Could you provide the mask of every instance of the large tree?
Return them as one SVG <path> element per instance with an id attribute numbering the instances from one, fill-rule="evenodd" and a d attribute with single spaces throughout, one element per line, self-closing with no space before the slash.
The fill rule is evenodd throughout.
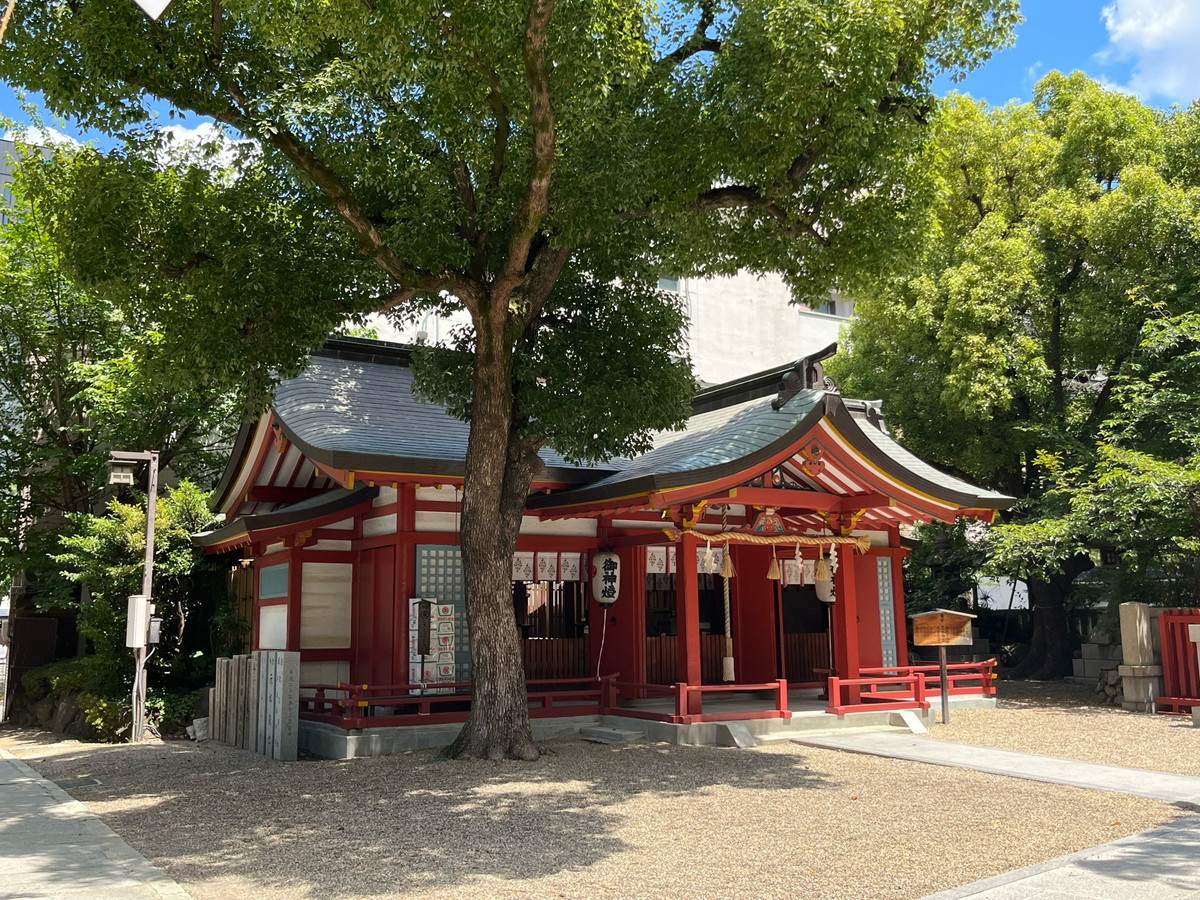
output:
<path id="1" fill-rule="evenodd" d="M 1148 323 L 1198 309 L 1200 182 L 1197 178 L 1196 109 L 1164 114 L 1127 95 L 1107 89 L 1080 74 L 1050 73 L 1037 85 L 1034 102 L 993 108 L 961 96 L 944 105 L 937 126 L 943 189 L 935 224 L 919 249 L 919 274 L 878 278 L 862 289 L 849 338 L 850 352 L 836 369 L 850 390 L 886 399 L 890 420 L 913 451 L 1019 498 L 1012 529 L 997 549 L 1028 578 L 1034 613 L 1034 635 L 1030 653 L 1019 673 L 1059 676 L 1070 672 L 1071 647 L 1065 606 L 1074 578 L 1093 566 L 1089 545 L 1102 540 L 1103 503 L 1092 508 L 1090 528 L 1066 524 L 1074 490 L 1102 471 L 1106 456 L 1096 448 L 1107 423 L 1125 408 L 1116 389 L 1130 377 Z"/>
<path id="2" fill-rule="evenodd" d="M 885 268 L 900 258 L 923 190 L 932 78 L 968 69 L 1010 38 L 1016 0 L 911 0 L 747 2 L 616 0 L 499 0 L 468 3 L 365 0 L 311 3 L 177 1 L 158 24 L 148 22 L 125 0 L 19 4 L 0 76 L 42 92 L 51 109 L 112 131 L 143 119 L 146 99 L 158 98 L 213 119 L 258 142 L 288 196 L 317 196 L 388 283 L 373 302 L 402 316 L 432 307 L 465 309 L 472 323 L 451 352 L 425 356 L 424 389 L 471 420 L 462 516 L 462 540 L 475 685 L 471 715 L 454 748 L 458 754 L 534 758 L 509 585 L 510 562 L 528 489 L 546 444 L 582 460 L 645 447 L 647 430 L 680 423 L 689 389 L 686 363 L 675 362 L 681 319 L 671 299 L 645 288 L 659 275 L 719 273 L 743 267 L 784 271 L 812 295 L 863 268 Z M 186 275 L 204 270 L 210 253 Z"/>
<path id="3" fill-rule="evenodd" d="M 177 475 L 212 481 L 232 439 L 242 399 L 220 387 L 193 382 L 187 391 L 153 372 L 162 336 L 141 328 L 104 297 L 88 292 L 73 278 L 56 235 L 69 207 L 44 186 L 58 174 L 77 167 L 81 152 L 67 146 L 45 151 L 21 145 L 14 170 L 13 205 L 0 229 L 0 576 L 20 570 L 54 570 L 46 564 L 46 551 L 56 541 L 68 514 L 98 512 L 103 503 L 107 454 L 110 449 L 159 449 L 161 465 Z"/>

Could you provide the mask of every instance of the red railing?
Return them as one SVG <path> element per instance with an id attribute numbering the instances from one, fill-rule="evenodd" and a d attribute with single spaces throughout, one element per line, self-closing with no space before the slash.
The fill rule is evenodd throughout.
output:
<path id="1" fill-rule="evenodd" d="M 827 691 L 828 703 L 825 712 L 839 715 L 850 713 L 927 708 L 931 705 L 926 699 L 924 677 L 920 672 L 906 675 L 894 675 L 866 676 L 854 678 L 829 677 Z"/>
<path id="2" fill-rule="evenodd" d="M 939 664 L 926 664 L 896 667 L 869 667 L 860 670 L 860 677 L 855 679 L 829 678 L 827 711 L 841 715 L 847 712 L 878 711 L 889 709 L 928 708 L 928 696 L 940 694 L 942 684 Z M 947 664 L 947 693 L 952 696 L 963 695 L 995 696 L 994 684 L 996 659 L 982 661 Z"/>
<path id="3" fill-rule="evenodd" d="M 345 683 L 301 685 L 300 718 L 309 721 L 323 722 L 347 729 L 409 725 L 455 723 L 465 721 L 470 709 L 472 685 L 469 681 L 437 684 L 353 685 Z M 527 681 L 530 718 L 600 714 L 605 685 L 593 678 L 557 679 Z"/>
<path id="4" fill-rule="evenodd" d="M 975 662 L 947 663 L 948 694 L 953 695 L 972 695 L 995 696 L 995 676 L 996 658 Z M 941 692 L 940 666 L 936 663 L 921 663 L 923 664 L 901 667 L 885 667 L 865 668 L 860 670 L 861 676 L 922 674 L 926 696 Z"/>
<path id="5" fill-rule="evenodd" d="M 1200 625 L 1200 609 L 1166 609 L 1160 614 L 1159 621 L 1162 660 L 1163 696 L 1156 698 L 1157 712 L 1169 714 L 1189 714 L 1194 706 L 1200 706 L 1200 668 L 1197 657 L 1197 645 L 1190 640 L 1188 625 Z"/>
<path id="6" fill-rule="evenodd" d="M 683 724 L 765 718 L 791 718 L 787 696 L 787 681 L 780 679 L 773 682 L 750 684 L 689 685 L 683 682 L 669 685 L 615 681 L 606 680 L 602 711 L 606 714 Z M 703 712 L 704 695 L 739 692 L 748 693 L 757 691 L 772 691 L 772 704 L 765 709 L 724 712 Z M 674 698 L 674 708 L 671 713 L 618 705 L 622 696 L 640 699 L 657 696 Z"/>

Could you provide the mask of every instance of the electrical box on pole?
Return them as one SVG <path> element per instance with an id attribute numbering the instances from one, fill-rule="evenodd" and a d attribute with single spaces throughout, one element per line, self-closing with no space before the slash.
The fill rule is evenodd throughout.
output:
<path id="1" fill-rule="evenodd" d="M 132 648 L 142 648 L 146 647 L 149 623 L 150 605 L 145 595 L 137 594 L 128 596 L 127 628 L 126 635 L 126 646 Z"/>

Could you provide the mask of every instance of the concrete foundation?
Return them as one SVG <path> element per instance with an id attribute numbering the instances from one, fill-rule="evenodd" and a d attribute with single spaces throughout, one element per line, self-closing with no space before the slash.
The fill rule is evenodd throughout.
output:
<path id="1" fill-rule="evenodd" d="M 681 746 L 747 747 L 761 741 L 793 739 L 807 735 L 845 730 L 882 730 L 909 727 L 898 712 L 890 711 L 853 713 L 839 716 L 811 710 L 796 713 L 789 719 L 743 719 L 726 722 L 703 722 L 684 725 L 620 715 L 531 719 L 535 739 L 545 740 L 594 728 L 636 733 L 647 740 Z M 398 726 L 349 730 L 332 725 L 301 720 L 299 734 L 299 748 L 313 755 L 334 760 L 395 754 L 415 750 L 448 746 L 462 729 L 460 723 L 422 726 Z M 990 708 L 996 705 L 995 698 L 959 696 L 951 698 L 951 708 Z M 929 727 L 940 721 L 940 698 L 933 697 L 930 709 L 907 711 Z"/>
<path id="2" fill-rule="evenodd" d="M 370 728 L 358 730 L 347 730 L 333 725 L 300 720 L 299 748 L 316 756 L 331 759 L 343 759 L 394 754 L 414 750 L 447 746 L 455 739 L 462 727 L 461 723 L 437 725 Z M 581 728 L 601 723 L 601 716 L 581 716 L 530 720 L 536 740 L 547 740 L 566 734 L 578 732 Z"/>

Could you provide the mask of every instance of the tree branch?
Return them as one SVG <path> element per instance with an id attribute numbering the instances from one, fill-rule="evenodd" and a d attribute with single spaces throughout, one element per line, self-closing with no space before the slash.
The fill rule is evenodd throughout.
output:
<path id="1" fill-rule="evenodd" d="M 817 229 L 812 218 L 796 216 L 785 209 L 772 197 L 762 192 L 758 187 L 737 185 L 714 188 L 699 195 L 692 207 L 695 211 L 706 212 L 727 209 L 760 209 L 772 215 L 790 232 L 813 239 L 822 246 L 828 246 L 830 242 L 828 237 Z"/>
<path id="2" fill-rule="evenodd" d="M 700 17 L 692 34 L 675 50 L 658 60 L 654 67 L 662 71 L 669 71 L 697 54 L 704 52 L 719 53 L 722 48 L 722 41 L 706 36 L 715 19 L 715 4 L 710 0 L 700 0 Z"/>
<path id="3" fill-rule="evenodd" d="M 549 191 L 552 183 L 556 145 L 556 124 L 550 89 L 549 70 L 545 56 L 546 38 L 554 8 L 554 0 L 532 0 L 526 28 L 523 56 L 530 97 L 530 123 L 532 135 L 532 158 L 526 195 L 516 216 L 499 282 L 494 288 L 502 297 L 518 285 L 524 277 L 532 242 L 549 208 Z"/>

